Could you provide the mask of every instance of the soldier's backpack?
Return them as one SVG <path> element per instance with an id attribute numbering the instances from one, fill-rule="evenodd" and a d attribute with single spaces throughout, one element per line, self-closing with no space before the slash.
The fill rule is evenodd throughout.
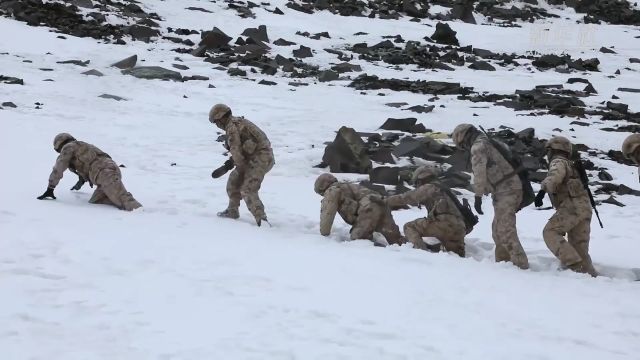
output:
<path id="1" fill-rule="evenodd" d="M 466 198 L 463 198 L 463 202 L 461 203 L 457 196 L 453 193 L 451 189 L 442 184 L 434 183 L 437 187 L 441 189 L 452 201 L 456 207 L 462 215 L 465 224 L 466 234 L 468 234 L 472 231 L 474 227 L 479 221 L 478 216 L 474 214 Z"/>
<path id="2" fill-rule="evenodd" d="M 497 183 L 494 185 L 498 185 L 512 176 L 517 174 L 522 185 L 522 199 L 518 211 L 523 208 L 528 206 L 534 202 L 535 198 L 535 194 L 529 179 L 528 170 L 523 165 L 521 157 L 517 154 L 512 152 L 507 146 L 496 140 L 483 129 L 485 128 L 479 127 L 487 137 L 492 145 L 511 166 L 513 168 L 513 172 L 507 175 Z"/>

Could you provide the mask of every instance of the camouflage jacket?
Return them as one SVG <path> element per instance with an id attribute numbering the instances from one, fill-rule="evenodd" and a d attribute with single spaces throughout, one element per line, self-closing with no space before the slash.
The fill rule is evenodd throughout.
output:
<path id="1" fill-rule="evenodd" d="M 105 162 L 113 163 L 109 155 L 93 145 L 80 141 L 73 141 L 63 146 L 57 159 L 49 178 L 49 188 L 55 188 L 63 176 L 65 170 L 70 169 L 85 180 L 96 183 L 96 179 L 101 169 L 105 167 Z"/>
<path id="2" fill-rule="evenodd" d="M 432 184 L 425 184 L 413 190 L 397 195 L 390 196 L 386 198 L 387 204 L 393 208 L 408 205 L 416 206 L 423 205 L 426 207 L 429 218 L 435 218 L 440 215 L 452 215 L 461 218 L 463 217 L 456 206 L 446 193 L 439 186 Z"/>
<path id="3" fill-rule="evenodd" d="M 265 133 L 250 121 L 240 117 L 232 117 L 225 127 L 229 149 L 236 166 L 241 167 L 247 164 L 250 159 L 255 155 L 261 154 L 267 152 L 273 160 L 273 153 L 270 142 Z"/>
<path id="4" fill-rule="evenodd" d="M 541 188 L 549 194 L 554 208 L 567 207 L 571 207 L 578 211 L 591 213 L 591 206 L 588 194 L 581 181 L 577 171 L 571 162 L 566 158 L 562 156 L 556 156 L 551 161 L 547 175 L 541 184 Z"/>
<path id="5" fill-rule="evenodd" d="M 360 201 L 368 197 L 377 197 L 382 201 L 381 196 L 377 193 L 360 185 L 351 183 L 333 183 L 325 192 L 321 204 L 320 227 L 320 233 L 325 236 L 329 235 L 337 212 L 347 224 L 353 225 L 356 221 L 357 213 Z"/>
<path id="6" fill-rule="evenodd" d="M 490 194 L 522 189 L 522 185 L 518 176 L 514 171 L 513 167 L 509 163 L 492 144 L 485 134 L 479 134 L 473 143 L 471 149 L 471 164 L 474 177 L 473 182 L 473 186 L 476 196 L 486 195 Z"/>

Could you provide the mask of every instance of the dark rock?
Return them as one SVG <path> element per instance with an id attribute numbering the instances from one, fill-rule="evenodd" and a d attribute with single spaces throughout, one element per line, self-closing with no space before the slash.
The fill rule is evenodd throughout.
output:
<path id="1" fill-rule="evenodd" d="M 423 137 L 418 140 L 410 137 L 404 137 L 394 149 L 393 153 L 396 157 L 400 157 L 404 156 L 409 157 L 416 157 L 432 161 L 443 162 L 447 159 L 440 154 L 446 152 L 444 145 L 428 137 Z"/>
<path id="2" fill-rule="evenodd" d="M 317 40 L 319 40 L 321 38 L 331 38 L 328 32 L 319 32 L 321 33 L 317 33 L 309 37 L 312 39 Z"/>
<path id="3" fill-rule="evenodd" d="M 418 113 L 428 113 L 434 110 L 435 109 L 435 105 L 424 106 L 420 105 L 416 105 L 403 110 L 407 110 Z"/>
<path id="4" fill-rule="evenodd" d="M 616 75 L 620 75 L 621 73 L 622 72 L 618 69 L 619 70 L 616 70 L 614 74 Z"/>
<path id="5" fill-rule="evenodd" d="M 144 79 L 154 79 L 165 80 L 182 81 L 182 77 L 180 73 L 172 70 L 157 66 L 143 66 L 121 71 L 125 74 L 131 75 L 137 78 Z"/>
<path id="6" fill-rule="evenodd" d="M 198 46 L 204 46 L 208 49 L 214 49 L 224 47 L 233 39 L 230 37 L 221 30 L 215 27 L 210 31 L 206 31 L 201 33 L 201 40 Z"/>
<path id="7" fill-rule="evenodd" d="M 389 195 L 386 189 L 383 185 L 375 185 L 368 181 L 363 181 L 359 182 L 359 185 L 378 193 L 379 194 L 383 196 L 385 196 Z"/>
<path id="8" fill-rule="evenodd" d="M 485 61 L 474 61 L 470 66 L 469 64 L 469 68 L 476 70 L 490 71 L 494 71 L 497 69 L 489 63 Z"/>
<path id="9" fill-rule="evenodd" d="M 83 61 L 79 60 L 68 60 L 64 61 L 59 61 L 55 63 L 62 64 L 71 64 L 83 67 L 86 67 L 90 62 L 90 60 Z"/>
<path id="10" fill-rule="evenodd" d="M 188 70 L 189 68 L 188 66 L 180 64 L 172 64 L 173 67 L 180 70 Z"/>
<path id="11" fill-rule="evenodd" d="M 617 193 L 619 195 L 629 195 L 640 196 L 640 191 L 636 190 L 633 189 L 623 184 L 620 184 L 618 188 Z"/>
<path id="12" fill-rule="evenodd" d="M 160 35 L 159 31 L 150 27 L 139 25 L 132 25 L 125 28 L 126 33 L 130 35 L 133 39 L 138 40 L 149 42 L 151 38 L 156 37 Z"/>
<path id="13" fill-rule="evenodd" d="M 280 9 L 277 7 L 276 7 L 273 12 L 275 14 L 280 15 L 284 15 L 284 12 Z"/>
<path id="14" fill-rule="evenodd" d="M 640 89 L 630 88 L 618 88 L 617 91 L 626 92 L 636 93 L 640 93 Z"/>
<path id="15" fill-rule="evenodd" d="M 443 23 L 440 22 L 436 25 L 436 29 L 434 33 L 431 37 L 432 40 L 438 43 L 442 44 L 459 46 L 458 40 L 456 36 L 457 32 L 453 31 L 448 24 Z"/>
<path id="16" fill-rule="evenodd" d="M 456 1 L 451 11 L 450 15 L 452 19 L 457 19 L 461 20 L 466 23 L 472 24 L 476 24 L 475 18 L 473 14 L 473 1 L 468 1 L 462 0 L 464 1 Z"/>
<path id="17" fill-rule="evenodd" d="M 126 99 L 119 96 L 108 94 L 103 94 L 99 96 L 98 97 L 106 99 L 110 99 L 118 101 L 126 101 Z"/>
<path id="18" fill-rule="evenodd" d="M 390 185 L 399 185 L 399 174 L 400 168 L 396 167 L 386 167 L 377 167 L 370 170 L 369 177 L 371 183 Z"/>
<path id="19" fill-rule="evenodd" d="M 134 68 L 137 62 L 137 55 L 133 55 L 133 56 L 126 58 L 111 65 L 113 67 L 115 67 L 121 69 L 129 69 Z"/>
<path id="20" fill-rule="evenodd" d="M 261 80 L 261 81 L 257 83 L 261 85 L 266 85 L 270 86 L 277 85 L 277 83 L 272 81 L 265 80 Z"/>
<path id="21" fill-rule="evenodd" d="M 331 67 L 331 69 L 340 74 L 342 73 L 351 72 L 361 72 L 362 70 L 361 66 L 344 62 L 345 63 L 338 64 Z"/>
<path id="22" fill-rule="evenodd" d="M 392 155 L 392 150 L 389 148 L 378 148 L 369 155 L 371 160 L 377 162 L 377 163 L 388 164 L 396 164 L 395 160 Z"/>
<path id="23" fill-rule="evenodd" d="M 327 146 L 322 160 L 324 164 L 328 165 L 331 172 L 342 173 L 342 172 L 368 174 L 372 166 L 372 162 L 366 152 L 366 146 L 363 140 L 358 135 L 354 129 L 343 126 L 339 130 L 334 141 Z"/>
<path id="24" fill-rule="evenodd" d="M 207 47 L 206 45 L 201 45 L 189 53 L 193 56 L 196 57 L 203 57 L 206 55 Z"/>
<path id="25" fill-rule="evenodd" d="M 408 91 L 416 93 L 440 95 L 451 95 L 456 94 L 467 95 L 472 92 L 472 88 L 465 87 L 461 87 L 459 83 L 454 83 L 434 81 L 426 81 L 420 80 L 416 81 L 393 79 L 380 79 L 376 76 L 364 74 L 355 78 L 349 86 L 359 90 L 370 90 L 389 89 L 395 91 Z"/>
<path id="26" fill-rule="evenodd" d="M 386 130 L 395 131 L 411 132 L 417 121 L 417 118 L 388 118 L 383 125 L 380 126 L 380 129 Z"/>
<path id="27" fill-rule="evenodd" d="M 614 196 L 611 196 L 605 200 L 602 201 L 602 203 L 610 204 L 615 205 L 621 207 L 623 207 L 626 206 L 622 203 L 616 200 Z"/>
<path id="28" fill-rule="evenodd" d="M 638 58 L 630 58 L 629 61 L 631 63 L 640 63 L 640 59 Z"/>
<path id="29" fill-rule="evenodd" d="M 563 57 L 553 54 L 544 55 L 539 58 L 534 60 L 531 64 L 539 68 L 543 68 L 545 69 L 550 68 L 554 68 L 558 66 L 567 64 L 569 57 L 564 55 Z"/>
<path id="30" fill-rule="evenodd" d="M 6 84 L 13 84 L 24 85 L 24 83 L 23 79 L 1 75 L 0 76 L 0 82 Z"/>
<path id="31" fill-rule="evenodd" d="M 268 34 L 267 33 L 267 29 L 265 25 L 261 25 L 257 28 L 248 28 L 243 31 L 241 35 L 249 37 L 259 41 L 265 42 L 269 42 Z"/>
<path id="32" fill-rule="evenodd" d="M 297 49 L 293 50 L 293 56 L 297 58 L 304 58 L 311 57 L 314 55 L 313 54 L 310 48 L 305 46 L 303 46 L 301 45 L 299 49 Z"/>
<path id="33" fill-rule="evenodd" d="M 284 39 L 280 38 L 273 42 L 274 45 L 281 46 L 289 46 L 296 45 L 296 43 L 294 42 L 288 41 Z"/>
<path id="34" fill-rule="evenodd" d="M 616 54 L 616 52 L 612 50 L 605 47 L 601 47 L 599 51 L 602 53 Z"/>
<path id="35" fill-rule="evenodd" d="M 567 82 L 567 83 L 571 84 L 578 83 L 590 84 L 589 80 L 581 78 L 569 78 Z"/>
<path id="36" fill-rule="evenodd" d="M 628 104 L 609 102 L 611 101 L 607 101 L 606 106 L 607 108 L 624 114 L 627 113 L 628 109 Z"/>
<path id="37" fill-rule="evenodd" d="M 183 77 L 183 81 L 206 81 L 210 79 L 209 77 L 200 75 L 191 75 L 193 76 L 189 76 Z"/>
<path id="38" fill-rule="evenodd" d="M 104 76 L 104 74 L 97 70 L 94 69 L 83 72 L 82 74 L 89 76 L 95 76 L 100 77 Z"/>
<path id="39" fill-rule="evenodd" d="M 207 13 L 211 13 L 213 12 L 206 9 L 198 7 L 188 7 L 184 9 L 188 10 L 202 12 Z"/>
<path id="40" fill-rule="evenodd" d="M 405 102 L 397 102 L 395 103 L 386 103 L 385 105 L 390 107 L 399 108 L 403 106 L 405 106 L 409 104 Z"/>
<path id="41" fill-rule="evenodd" d="M 318 75 L 318 80 L 321 82 L 327 82 L 337 80 L 339 79 L 339 76 L 337 72 L 330 70 L 324 70 L 326 71 L 321 71 Z"/>
<path id="42" fill-rule="evenodd" d="M 594 88 L 592 84 L 588 84 L 583 90 L 583 92 L 591 94 L 596 94 L 598 93 L 596 89 Z"/>
<path id="43" fill-rule="evenodd" d="M 600 170 L 598 173 L 598 178 L 602 181 L 612 181 L 613 179 L 613 178 L 608 172 L 604 170 Z"/>
<path id="44" fill-rule="evenodd" d="M 3 102 L 1 105 L 1 106 L 11 108 L 17 108 L 17 106 L 12 102 Z"/>
<path id="45" fill-rule="evenodd" d="M 574 121 L 570 122 L 570 125 L 585 126 L 590 126 L 590 124 L 585 122 L 577 121 Z"/>
<path id="46" fill-rule="evenodd" d="M 226 72 L 231 76 L 247 76 L 247 72 L 244 70 L 237 68 L 231 68 Z"/>

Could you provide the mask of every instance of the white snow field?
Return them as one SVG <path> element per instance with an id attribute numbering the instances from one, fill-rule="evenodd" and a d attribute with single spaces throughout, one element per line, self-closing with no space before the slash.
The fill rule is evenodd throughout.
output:
<path id="1" fill-rule="evenodd" d="M 590 119 L 591 127 L 569 125 L 573 119 L 554 116 L 524 117 L 507 108 L 456 100 L 456 96 L 441 96 L 433 113 L 415 114 L 383 105 L 388 102 L 426 103 L 425 95 L 384 90 L 361 93 L 349 87 L 346 80 L 294 88 L 282 73 L 267 78 L 279 83 L 273 87 L 230 76 L 198 58 L 169 51 L 177 45 L 164 40 L 148 44 L 130 41 L 124 46 L 105 44 L 89 38 L 57 38 L 57 32 L 0 17 L 0 74 L 24 78 L 25 86 L 0 84 L 0 102 L 13 101 L 18 107 L 0 110 L 0 160 L 3 170 L 0 193 L 0 358 L 4 360 L 277 359 L 640 359 L 640 287 L 632 270 L 640 266 L 640 199 L 630 195 L 617 197 L 627 207 L 599 206 L 605 229 L 592 222 L 591 256 L 602 276 L 595 279 L 563 270 L 542 241 L 542 229 L 551 212 L 526 208 L 518 214 L 518 229 L 532 266 L 525 272 L 507 263 L 494 264 L 490 225 L 492 217 L 491 202 L 486 197 L 481 222 L 467 238 L 468 258 L 422 252 L 409 246 L 380 248 L 367 241 L 347 241 L 349 227 L 338 218 L 328 239 L 318 235 L 319 197 L 313 191 L 313 179 L 325 170 L 311 167 L 321 161 L 325 141 L 330 141 L 339 127 L 345 124 L 361 131 L 374 131 L 389 117 L 415 116 L 430 129 L 449 132 L 461 121 L 490 126 L 535 127 L 539 137 L 548 138 L 555 128 L 594 148 L 617 150 L 627 134 L 598 130 L 615 122 Z M 600 94 L 584 99 L 592 106 L 609 99 L 614 92 L 634 111 L 640 111 L 639 94 L 615 92 L 617 87 L 638 87 L 640 64 L 630 64 L 627 59 L 639 53 L 638 27 L 575 24 L 576 13 L 556 9 L 565 19 L 506 28 L 450 22 L 462 44 L 504 52 L 565 52 L 584 58 L 599 57 L 601 72 L 566 74 L 500 67 L 494 72 L 474 71 L 463 66 L 454 72 L 397 70 L 357 60 L 365 72 L 385 77 L 455 81 L 480 90 L 508 93 L 542 84 L 565 83 L 570 76 L 588 77 Z M 255 8 L 256 19 L 241 19 L 223 3 L 192 1 L 142 1 L 142 7 L 163 17 L 162 27 L 209 29 L 217 26 L 235 39 L 245 28 L 266 24 L 272 41 L 280 37 L 314 48 L 316 55 L 306 61 L 325 67 L 338 59 L 321 49 L 367 41 L 374 44 L 384 35 L 402 34 L 405 39 L 418 40 L 432 33 L 436 22 L 342 17 L 323 12 L 308 15 L 286 8 L 283 0 L 270 1 L 287 15 L 280 16 Z M 238 221 L 217 218 L 215 214 L 226 207 L 225 177 L 213 181 L 209 174 L 225 160 L 216 128 L 206 119 L 211 106 L 222 101 L 263 128 L 274 145 L 276 164 L 260 191 L 273 227 L 257 227 L 244 206 Z M 145 208 L 129 214 L 107 206 L 87 204 L 92 188 L 69 192 L 77 177 L 68 172 L 56 190 L 56 201 L 39 201 L 57 154 L 51 149 L 54 135 L 65 131 L 106 151 L 123 167 L 124 183 Z M 143 64 L 170 67 L 176 57 L 191 68 L 182 75 L 206 75 L 211 81 L 170 82 L 143 80 L 121 74 L 109 65 L 135 53 Z M 610 169 L 615 181 L 639 189 L 637 169 L 605 160 L 591 159 Z M 394 213 L 399 225 L 426 214 L 417 209 Z M 295 35 L 295 31 L 330 32 L 331 39 L 314 40 Z M 55 63 L 69 59 L 92 60 L 87 68 Z M 557 38 L 536 36 L 546 27 L 566 34 Z M 292 47 L 272 46 L 271 53 L 291 56 Z M 128 102 L 98 98 L 104 93 L 123 96 Z M 82 76 L 88 68 L 102 71 L 105 77 Z M 189 5 L 208 8 L 212 14 L 184 10 Z M 615 46 L 616 54 L 598 53 L 600 46 Z M 361 179 L 367 176 L 339 174 L 340 179 Z M 268 77 L 249 73 L 254 80 Z M 619 68 L 622 75 L 609 78 Z M 369 35 L 352 36 L 360 30 Z"/>

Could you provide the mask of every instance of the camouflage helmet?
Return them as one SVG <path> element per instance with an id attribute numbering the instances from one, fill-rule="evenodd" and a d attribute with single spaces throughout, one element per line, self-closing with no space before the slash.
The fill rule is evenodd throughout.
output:
<path id="1" fill-rule="evenodd" d="M 333 184 L 338 181 L 336 177 L 329 173 L 324 173 L 317 178 L 314 184 L 314 190 L 317 194 L 322 195 L 323 195 L 326 190 Z"/>
<path id="2" fill-rule="evenodd" d="M 76 139 L 71 135 L 67 133 L 59 133 L 59 134 L 55 136 L 53 143 L 54 150 L 57 152 L 60 152 L 65 144 L 71 141 L 75 141 Z"/>
<path id="3" fill-rule="evenodd" d="M 440 169 L 434 166 L 421 166 L 414 171 L 412 179 L 414 183 L 416 183 L 422 180 L 426 180 L 426 179 L 438 177 L 441 173 Z"/>
<path id="4" fill-rule="evenodd" d="M 468 124 L 464 123 L 466 124 L 459 124 L 453 131 L 451 135 L 451 137 L 456 146 L 461 147 L 462 147 L 464 140 L 471 129 L 472 130 L 476 130 L 475 126 Z"/>
<path id="5" fill-rule="evenodd" d="M 211 109 L 209 113 L 209 121 L 213 123 L 223 118 L 228 115 L 231 115 L 231 110 L 227 105 L 223 104 L 215 104 Z"/>
<path id="6" fill-rule="evenodd" d="M 565 137 L 561 136 L 554 136 L 545 143 L 545 149 L 549 150 L 550 149 L 562 151 L 568 154 L 572 154 L 572 145 L 569 139 Z"/>
<path id="7" fill-rule="evenodd" d="M 632 134 L 625 139 L 622 145 L 622 151 L 623 155 L 627 158 L 631 158 L 631 156 L 636 150 L 640 144 L 640 134 Z"/>

